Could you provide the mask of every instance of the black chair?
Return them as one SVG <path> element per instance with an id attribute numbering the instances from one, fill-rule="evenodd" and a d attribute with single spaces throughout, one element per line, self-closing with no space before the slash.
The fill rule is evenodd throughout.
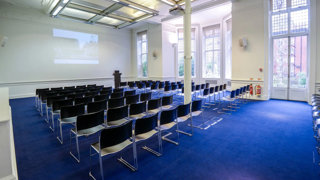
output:
<path id="1" fill-rule="evenodd" d="M 126 82 L 120 82 L 120 87 L 127 87 L 128 85 L 128 83 Z"/>
<path id="2" fill-rule="evenodd" d="M 199 125 L 193 125 L 192 127 L 198 128 L 204 130 L 202 129 L 207 129 L 212 125 L 214 124 L 209 124 L 207 123 L 211 120 L 204 121 L 202 106 L 202 100 L 196 100 L 192 102 L 191 112 L 191 116 L 194 117 L 199 117 L 197 116 L 201 115 L 202 120 Z"/>
<path id="3" fill-rule="evenodd" d="M 162 111 L 160 115 L 160 126 L 159 128 L 161 135 L 163 131 L 166 131 L 172 129 L 170 128 L 176 127 L 177 139 L 177 141 L 173 141 L 173 140 L 166 138 L 171 135 L 173 134 L 170 132 L 163 136 L 162 135 L 162 140 L 163 140 L 167 141 L 176 145 L 179 145 L 179 134 L 178 130 L 179 130 L 178 126 L 177 117 L 177 108 L 173 108 L 175 109 L 166 110 Z"/>
<path id="4" fill-rule="evenodd" d="M 124 92 L 124 88 L 116 88 L 118 89 L 113 89 L 113 93 L 118 93 L 122 92 L 123 93 Z"/>
<path id="5" fill-rule="evenodd" d="M 108 97 L 111 93 L 112 95 L 112 90 L 103 90 L 98 93 L 101 95 L 108 95 Z"/>
<path id="6" fill-rule="evenodd" d="M 141 102 L 145 101 L 149 101 L 151 99 L 152 93 L 150 92 L 146 93 L 144 93 L 140 94 L 140 101 L 143 101 Z"/>
<path id="7" fill-rule="evenodd" d="M 129 114 L 130 118 L 134 118 L 135 119 L 144 117 L 146 114 L 146 102 L 139 102 L 141 103 L 131 104 L 129 110 Z"/>
<path id="8" fill-rule="evenodd" d="M 58 87 L 54 88 L 50 88 L 51 91 L 58 91 L 63 90 L 63 87 Z"/>
<path id="9" fill-rule="evenodd" d="M 35 105 L 37 108 L 38 110 L 40 99 L 39 98 L 39 94 L 44 91 L 49 91 L 49 88 L 45 88 L 41 89 L 36 89 L 35 96 Z"/>
<path id="10" fill-rule="evenodd" d="M 131 90 L 129 91 L 125 91 L 124 93 L 124 97 L 135 95 L 136 95 L 136 90 Z"/>
<path id="11" fill-rule="evenodd" d="M 109 126 L 117 126 L 122 124 L 131 119 L 128 118 L 129 114 L 129 107 L 127 106 L 123 106 L 121 107 L 110 109 L 107 110 L 107 114 L 106 125 Z"/>
<path id="12" fill-rule="evenodd" d="M 63 88 L 66 90 L 73 90 L 77 87 L 73 86 L 67 86 Z"/>
<path id="13" fill-rule="evenodd" d="M 52 94 L 54 95 L 47 96 L 46 105 L 46 119 L 45 119 L 48 123 L 49 121 L 49 111 L 52 110 L 52 105 L 53 101 L 64 100 L 66 99 L 66 96 L 56 95 L 58 94 Z"/>
<path id="14" fill-rule="evenodd" d="M 85 113 L 85 105 L 83 104 L 78 104 L 80 105 L 70 106 L 65 106 L 61 107 L 60 113 L 60 117 L 58 120 L 59 125 L 60 129 L 60 138 L 58 135 L 57 138 L 62 145 L 63 143 L 63 132 L 62 125 L 65 124 L 75 124 L 77 117 L 77 116 L 82 115 Z"/>
<path id="15" fill-rule="evenodd" d="M 109 99 L 108 102 L 108 108 L 115 108 L 119 107 L 124 106 L 124 98 L 122 97 L 123 98 L 119 98 Z"/>
<path id="16" fill-rule="evenodd" d="M 144 146 L 141 148 L 152 153 L 157 156 L 161 156 L 162 150 L 162 145 L 161 136 L 158 125 L 158 113 L 150 116 L 138 119 L 135 122 L 135 138 L 136 142 L 143 141 L 148 139 L 152 137 L 157 134 L 158 136 L 158 145 L 159 149 L 158 152 L 146 146 Z"/>
<path id="17" fill-rule="evenodd" d="M 96 87 L 96 84 L 91 84 L 87 85 L 87 88 L 94 87 Z"/>
<path id="18" fill-rule="evenodd" d="M 210 84 L 208 83 L 206 83 L 205 86 L 205 88 L 209 89 L 210 88 Z"/>
<path id="19" fill-rule="evenodd" d="M 85 93 L 85 97 L 90 96 L 95 96 L 99 95 L 99 91 L 97 91 L 93 90 L 95 91 L 90 91 Z"/>
<path id="20" fill-rule="evenodd" d="M 101 100 L 103 101 L 99 101 L 88 103 L 87 108 L 87 113 L 90 113 L 102 111 L 107 109 L 107 101 L 105 100 Z"/>
<path id="21" fill-rule="evenodd" d="M 80 156 L 79 141 L 79 137 L 85 136 L 86 137 L 87 137 L 96 133 L 104 129 L 103 122 L 104 124 L 104 111 L 99 111 L 101 112 L 98 112 L 77 116 L 76 123 L 76 127 L 70 130 L 70 147 L 71 149 L 71 144 L 72 138 L 75 138 L 76 140 L 76 147 L 78 156 L 76 157 L 72 152 L 70 148 L 70 155 L 74 158 L 75 158 L 78 163 L 80 162 Z"/>
<path id="22" fill-rule="evenodd" d="M 160 112 L 161 110 L 161 103 L 162 99 L 160 98 L 156 99 L 153 99 L 148 101 L 147 106 L 148 113 L 155 114 Z"/>
<path id="23" fill-rule="evenodd" d="M 138 94 L 136 95 L 127 96 L 125 99 L 126 101 L 126 105 L 135 104 L 139 102 L 139 96 L 141 95 Z"/>
<path id="24" fill-rule="evenodd" d="M 76 98 L 75 101 L 75 105 L 82 104 L 88 105 L 86 104 L 93 102 L 93 97 L 91 96 L 86 96 L 88 97 Z"/>
<path id="25" fill-rule="evenodd" d="M 80 85 L 75 87 L 77 88 L 75 89 L 85 89 L 86 87 L 86 85 Z"/>
<path id="26" fill-rule="evenodd" d="M 187 132 L 181 130 L 177 130 L 177 132 L 190 136 L 194 135 L 193 134 L 193 126 L 191 112 L 191 103 L 187 103 L 189 104 L 179 105 L 177 108 L 177 121 L 178 123 L 182 123 L 188 120 L 189 118 L 190 120 L 191 133 L 187 133 Z"/>
<path id="27" fill-rule="evenodd" d="M 60 113 L 61 107 L 66 106 L 72 106 L 74 103 L 73 99 L 69 99 L 65 100 L 61 100 L 53 101 L 52 104 L 51 115 L 52 115 L 51 119 L 52 123 L 52 127 L 51 128 L 53 132 L 55 129 L 55 117 L 56 115 L 60 115 Z"/>
<path id="28" fill-rule="evenodd" d="M 120 98 L 124 97 L 123 94 L 123 92 L 115 92 L 111 94 L 111 97 L 112 99 L 116 98 Z"/>
<path id="29" fill-rule="evenodd" d="M 171 89 L 173 88 L 169 85 L 166 85 L 164 88 L 164 94 L 169 95 L 171 94 Z"/>
<path id="30" fill-rule="evenodd" d="M 103 162 L 102 158 L 108 156 L 108 155 L 112 155 L 121 151 L 127 147 L 131 145 L 132 145 L 133 150 L 133 154 L 134 164 L 132 165 L 121 157 L 117 160 L 126 166 L 131 170 L 134 171 L 138 170 L 138 165 L 136 149 L 135 136 L 133 132 L 132 121 L 130 121 L 120 126 L 110 128 L 102 130 L 100 134 L 99 141 L 100 142 L 93 143 L 90 147 L 90 163 L 91 164 L 91 156 L 98 154 L 99 157 L 100 171 L 102 179 L 104 180 L 103 166 Z M 91 168 L 92 168 L 90 164 L 90 170 L 89 175 L 91 178 L 96 179 L 92 173 Z M 93 155 L 91 152 L 94 151 Z"/>
<path id="31" fill-rule="evenodd" d="M 173 96 L 165 96 L 163 97 L 162 98 L 162 104 L 161 102 L 162 106 L 162 109 L 169 109 L 173 107 L 172 105 L 173 101 Z"/>
<path id="32" fill-rule="evenodd" d="M 107 100 L 108 102 L 109 98 L 109 95 L 97 95 L 99 96 L 95 96 L 94 99 L 95 103 L 97 101 Z"/>

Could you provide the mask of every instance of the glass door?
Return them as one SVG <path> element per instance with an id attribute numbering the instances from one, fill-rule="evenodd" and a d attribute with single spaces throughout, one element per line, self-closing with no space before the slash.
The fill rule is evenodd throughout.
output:
<path id="1" fill-rule="evenodd" d="M 273 42 L 273 71 L 272 75 L 273 81 L 272 86 L 271 97 L 276 99 L 297 100 L 304 101 L 306 100 L 307 66 L 308 62 L 307 49 L 307 36 L 295 36 L 293 37 L 289 37 L 274 39 Z"/>

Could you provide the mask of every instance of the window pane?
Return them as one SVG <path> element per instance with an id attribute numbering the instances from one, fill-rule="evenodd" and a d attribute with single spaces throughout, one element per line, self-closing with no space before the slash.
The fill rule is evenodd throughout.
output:
<path id="1" fill-rule="evenodd" d="M 148 73 L 147 68 L 147 54 L 143 54 L 141 58 L 142 60 L 142 75 L 143 77 L 147 77 L 147 71 Z"/>
<path id="2" fill-rule="evenodd" d="M 213 50 L 213 38 L 206 38 L 205 41 L 205 50 Z"/>
<path id="3" fill-rule="evenodd" d="M 178 43 L 178 50 L 179 52 L 183 52 L 184 50 L 184 40 L 179 40 Z"/>
<path id="4" fill-rule="evenodd" d="M 304 9 L 306 10 L 303 10 L 291 12 L 290 17 L 291 15 L 291 21 L 290 23 L 291 33 L 295 33 L 308 32 L 308 19 L 309 21 L 308 14 L 308 9 Z"/>
<path id="5" fill-rule="evenodd" d="M 142 44 L 142 53 L 147 53 L 147 44 L 148 43 L 144 42 Z"/>
<path id="6" fill-rule="evenodd" d="M 219 50 L 220 48 L 220 37 L 215 37 L 214 40 L 214 48 L 215 50 Z"/>
<path id="7" fill-rule="evenodd" d="M 231 27 L 229 31 L 228 29 L 225 35 L 225 78 L 227 79 L 231 79 L 232 63 L 231 64 L 232 58 L 231 60 L 232 56 L 232 34 Z M 231 25 L 231 21 L 227 22 L 227 24 L 230 23 Z"/>
<path id="8" fill-rule="evenodd" d="M 281 13 L 283 14 L 272 15 L 272 35 L 279 35 L 288 33 L 288 13 Z"/>
<path id="9" fill-rule="evenodd" d="M 213 77 L 213 51 L 209 51 L 205 53 L 205 62 L 202 64 L 204 65 L 203 70 L 203 76 L 209 78 Z"/>
<path id="10" fill-rule="evenodd" d="M 147 36 L 148 35 L 144 34 L 142 36 L 142 41 L 146 41 L 147 40 Z"/>
<path id="11" fill-rule="evenodd" d="M 273 12 L 282 10 L 286 10 L 287 6 L 287 0 L 272 0 L 272 6 Z"/>
<path id="12" fill-rule="evenodd" d="M 220 78 L 220 51 L 214 51 L 214 56 L 213 75 L 214 78 Z"/>
<path id="13" fill-rule="evenodd" d="M 191 51 L 196 51 L 196 41 L 195 40 L 191 40 Z"/>
<path id="14" fill-rule="evenodd" d="M 307 6 L 307 0 L 292 0 L 291 3 L 291 7 L 294 8 L 300 7 L 303 6 Z"/>
<path id="15" fill-rule="evenodd" d="M 195 77 L 195 70 L 196 60 L 196 56 L 195 52 L 192 52 L 191 55 L 192 55 L 191 66 L 191 73 L 192 77 Z"/>
<path id="16" fill-rule="evenodd" d="M 178 39 L 183 39 L 184 37 L 183 33 L 183 29 L 178 29 Z"/>
<path id="17" fill-rule="evenodd" d="M 290 42 L 291 42 L 290 55 L 290 87 L 293 88 L 305 88 L 306 84 L 307 72 L 307 36 L 299 36 L 297 37 L 291 37 Z"/>
<path id="18" fill-rule="evenodd" d="M 273 87 L 281 87 L 285 88 L 287 87 L 288 79 L 288 38 L 284 38 L 282 39 L 274 39 L 273 44 Z"/>

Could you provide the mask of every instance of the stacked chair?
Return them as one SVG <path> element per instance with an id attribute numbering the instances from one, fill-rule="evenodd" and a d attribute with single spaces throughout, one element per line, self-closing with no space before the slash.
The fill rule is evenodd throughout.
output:
<path id="1" fill-rule="evenodd" d="M 320 95 L 318 94 L 313 94 L 312 97 L 312 112 L 313 122 L 314 137 L 316 140 L 316 149 L 319 155 L 320 155 L 320 113 Z M 320 162 L 317 163 L 320 165 Z"/>

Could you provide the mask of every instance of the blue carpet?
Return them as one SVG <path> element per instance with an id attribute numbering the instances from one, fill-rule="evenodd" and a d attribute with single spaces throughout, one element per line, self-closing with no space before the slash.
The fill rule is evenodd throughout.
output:
<path id="1" fill-rule="evenodd" d="M 180 135 L 180 145 L 176 146 L 167 142 L 163 142 L 164 156 L 157 157 L 141 149 L 142 144 L 138 143 L 138 156 L 139 168 L 138 172 L 132 172 L 117 161 L 118 155 L 113 156 L 104 160 L 104 171 L 106 179 L 193 179 L 240 180 L 244 179 L 261 180 L 314 180 L 320 180 L 319 167 L 313 162 L 319 159 L 315 151 L 315 142 L 312 129 L 311 107 L 305 103 L 276 100 L 268 101 L 255 101 L 241 106 L 239 110 L 231 115 L 223 115 L 223 120 L 206 130 L 195 129 L 193 137 Z M 69 145 L 68 128 L 64 129 L 65 144 L 61 145 L 56 138 L 56 134 L 50 131 L 47 124 L 35 109 L 33 98 L 10 100 L 12 111 L 19 180 L 69 179 L 89 179 L 88 173 L 89 169 L 89 143 L 97 140 L 97 136 L 80 140 L 81 158 L 79 165 L 69 154 Z M 132 162 L 132 151 L 129 147 L 120 155 Z M 205 112 L 205 120 L 218 115 L 211 110 Z M 98 177 L 98 159 L 93 157 L 94 172 Z M 144 143 L 156 148 L 156 138 Z M 195 122 L 200 122 L 202 118 L 194 118 Z"/>

